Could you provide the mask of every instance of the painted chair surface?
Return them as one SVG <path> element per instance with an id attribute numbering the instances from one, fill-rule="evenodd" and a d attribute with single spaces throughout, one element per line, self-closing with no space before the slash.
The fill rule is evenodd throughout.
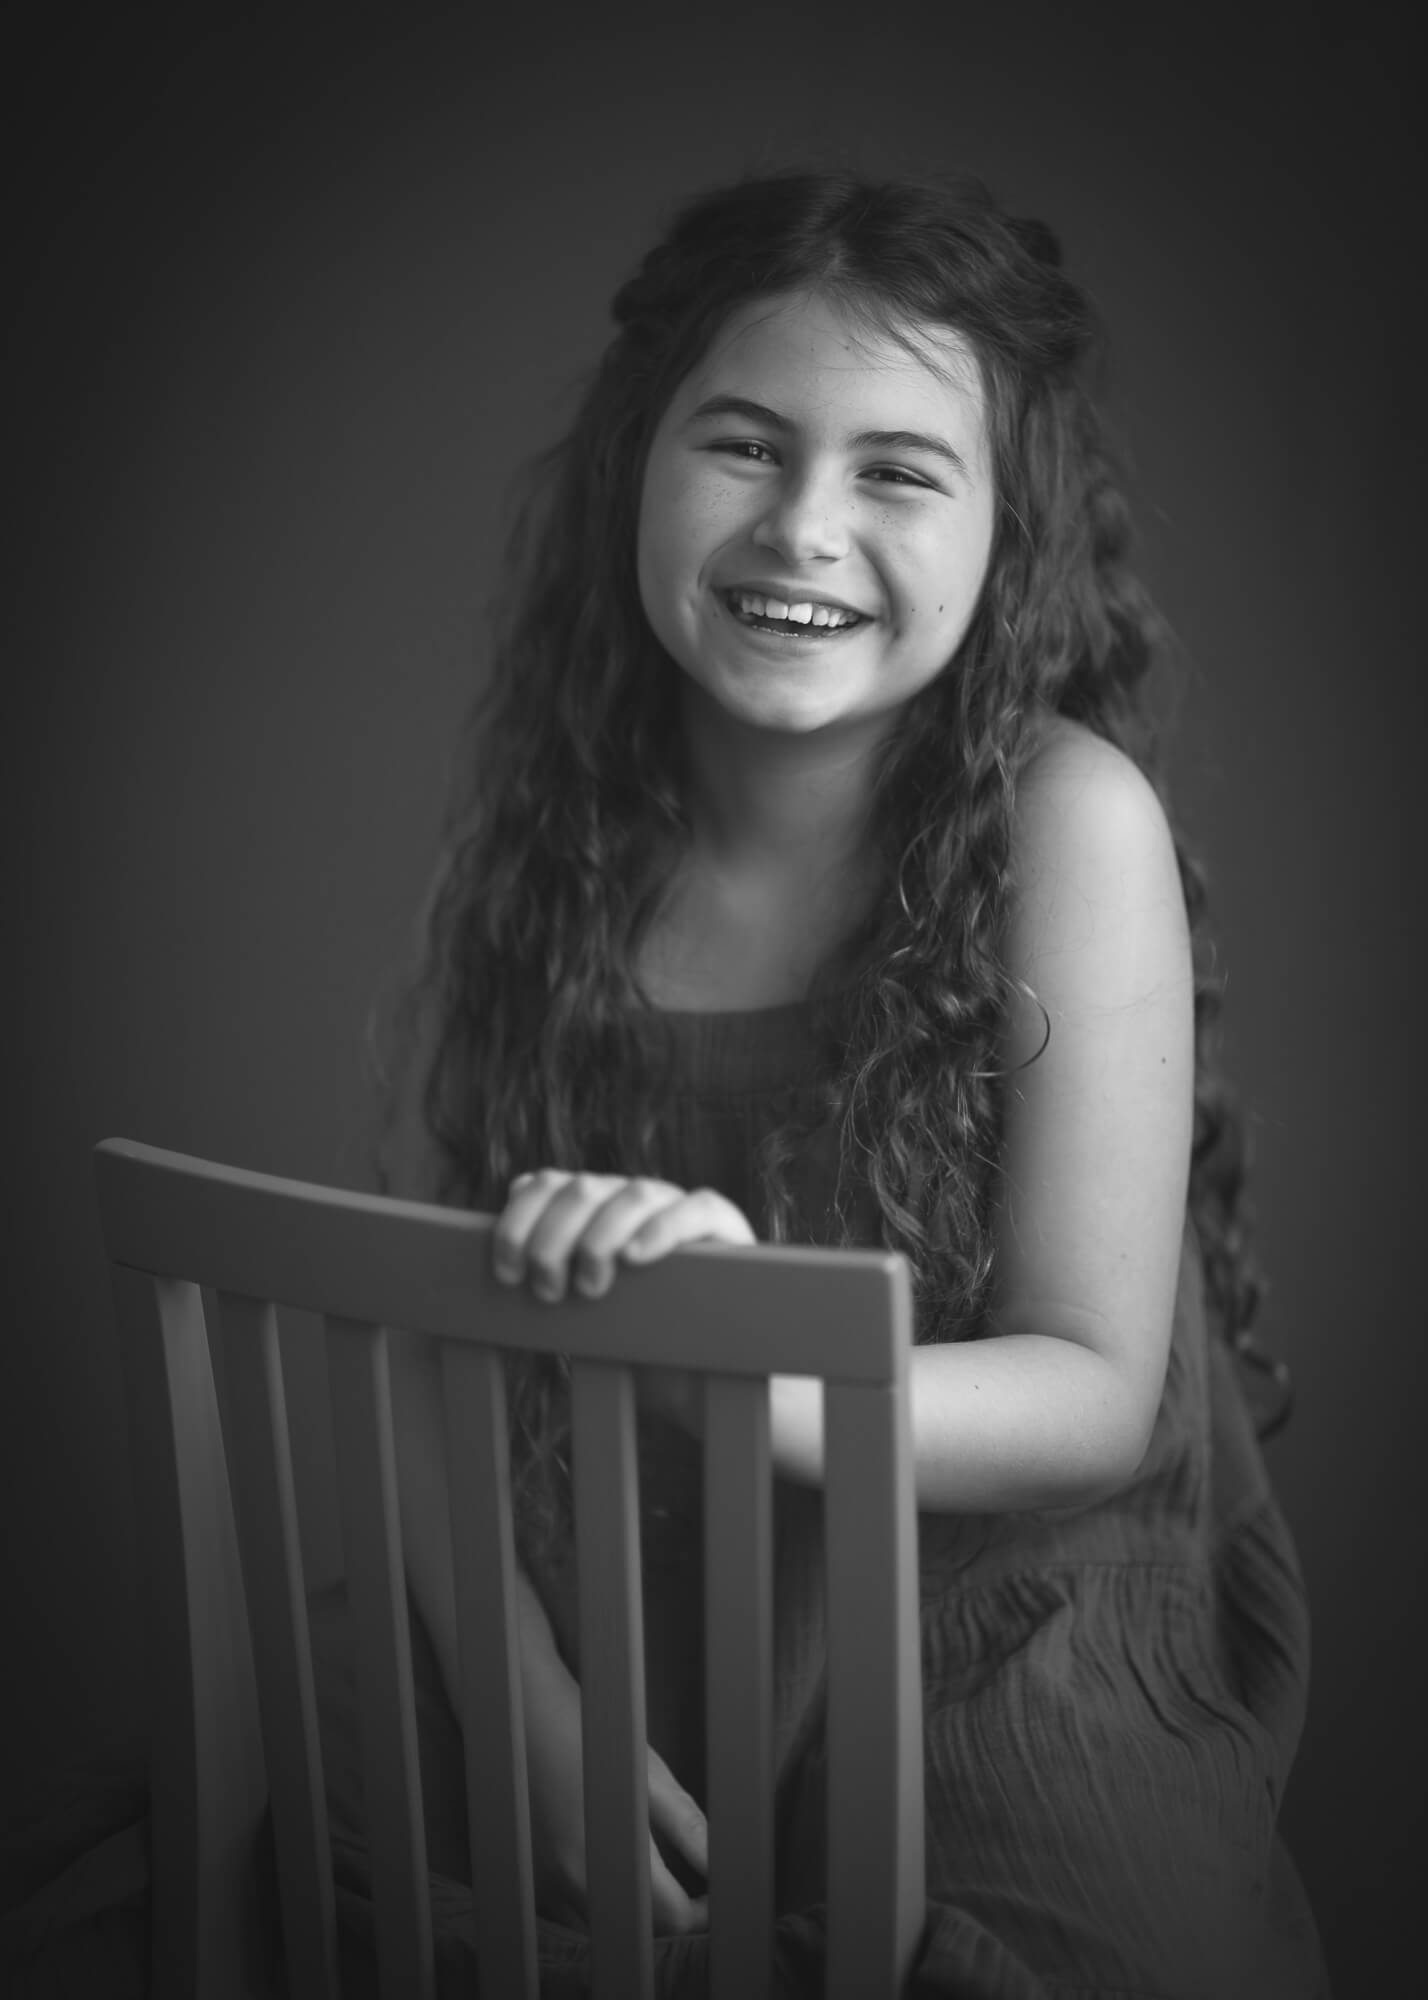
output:
<path id="1" fill-rule="evenodd" d="M 710 1976 L 714 2000 L 752 2000 L 767 1989 L 773 1916 L 772 1503 L 767 1383 L 773 1373 L 821 1378 L 826 1412 L 825 1553 L 828 1612 L 828 1994 L 850 2000 L 897 1992 L 924 1923 L 923 1819 L 916 1543 L 908 1406 L 911 1311 L 907 1265 L 887 1252 L 696 1244 L 620 1279 L 605 1298 L 542 1305 L 490 1275 L 489 1217 L 271 1177 L 117 1139 L 95 1148 L 97 1186 L 128 1388 L 152 1689 L 153 1994 L 203 2000 L 258 1990 L 251 1936 L 256 1836 L 271 1804 L 289 1990 L 320 2000 L 339 1994 L 332 1869 L 276 1307 L 301 1307 L 323 1315 L 346 1575 L 355 1631 L 379 1975 L 384 1996 L 433 1993 L 433 1948 L 394 1445 L 388 1329 L 420 1331 L 439 1343 L 446 1431 L 472 1880 L 482 1992 L 535 1996 L 537 1982 L 502 1354 L 556 1350 L 570 1357 L 592 1979 L 596 2000 L 636 2000 L 652 1991 L 634 1368 L 681 1368 L 703 1377 L 708 1689 Z M 201 1287 L 215 1291 L 223 1330 L 227 1405 L 221 1427 Z"/>

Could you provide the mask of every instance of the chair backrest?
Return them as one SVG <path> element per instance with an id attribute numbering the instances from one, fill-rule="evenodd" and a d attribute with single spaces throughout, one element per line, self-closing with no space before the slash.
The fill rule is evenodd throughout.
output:
<path id="1" fill-rule="evenodd" d="M 421 1331 L 440 1343 L 477 1947 L 484 1992 L 536 1995 L 535 1932 L 519 1672 L 502 1351 L 539 1349 L 569 1355 L 593 1985 L 598 2000 L 634 2000 L 653 1991 L 633 1366 L 675 1367 L 705 1376 L 707 1715 L 711 1990 L 718 2000 L 747 2000 L 768 1990 L 773 1922 L 771 1496 L 767 1379 L 775 1372 L 824 1380 L 828 1811 L 826 1993 L 858 2000 L 898 1992 L 924 1922 L 923 1824 L 915 1515 L 908 1410 L 911 1303 L 906 1263 L 888 1252 L 696 1245 L 619 1278 L 605 1298 L 545 1305 L 493 1279 L 487 1238 L 495 1219 L 269 1177 L 113 1139 L 95 1148 L 99 1201 L 129 1390 L 136 1498 L 147 1585 L 153 1704 L 154 1995 L 197 2000 L 252 1989 L 244 1969 L 254 1835 L 271 1801 L 290 1991 L 314 2000 L 337 1996 L 334 1899 L 276 1304 L 324 1315 L 344 1552 L 355 1631 L 379 1973 L 383 1996 L 433 1993 L 433 1951 L 385 1328 Z M 227 1428 L 221 1435 L 200 1291 L 216 1289 L 225 1343 Z"/>

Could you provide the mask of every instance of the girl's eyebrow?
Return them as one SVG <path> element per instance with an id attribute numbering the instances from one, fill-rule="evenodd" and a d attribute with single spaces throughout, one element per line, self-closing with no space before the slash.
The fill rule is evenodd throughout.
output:
<path id="1" fill-rule="evenodd" d="M 865 430 L 849 436 L 846 442 L 853 449 L 924 452 L 943 458 L 963 477 L 970 477 L 964 457 L 947 441 L 934 435 L 905 430 Z M 722 416 L 738 417 L 785 435 L 795 428 L 789 419 L 770 408 L 755 401 L 731 395 L 716 395 L 705 400 L 691 414 L 688 425 L 704 419 Z"/>

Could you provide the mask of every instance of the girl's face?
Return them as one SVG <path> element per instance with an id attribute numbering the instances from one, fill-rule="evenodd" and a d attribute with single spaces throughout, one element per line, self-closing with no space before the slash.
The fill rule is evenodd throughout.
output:
<path id="1" fill-rule="evenodd" d="M 689 680 L 731 716 L 763 729 L 798 733 L 878 718 L 900 706 L 951 662 L 975 612 L 991 549 L 995 504 L 980 371 L 968 345 L 947 328 L 917 329 L 934 368 L 885 336 L 862 330 L 817 296 L 799 296 L 740 308 L 677 390 L 655 433 L 643 484 L 638 531 L 638 576 L 644 610 L 657 637 Z"/>

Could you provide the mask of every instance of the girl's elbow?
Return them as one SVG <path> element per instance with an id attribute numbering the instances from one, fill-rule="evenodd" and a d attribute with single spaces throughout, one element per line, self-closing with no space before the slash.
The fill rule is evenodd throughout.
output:
<path id="1" fill-rule="evenodd" d="M 1143 1464 L 1149 1442 L 1149 1430 L 1145 1425 L 1102 1412 L 1098 1422 L 1084 1424 L 1069 1443 L 1064 1442 L 1060 1451 L 1046 1461 L 1039 1476 L 1031 1481 L 1019 1504 L 1041 1513 L 1076 1512 L 1109 1501 L 1131 1484 Z"/>
<path id="2" fill-rule="evenodd" d="M 1076 1509 L 1109 1500 L 1131 1484 L 1144 1464 L 1154 1429 L 1158 1400 L 1147 1395 L 1144 1384 L 1128 1382 L 1108 1361 L 1103 1381 L 1087 1409 L 1065 1466 L 1067 1495 L 1059 1504 Z"/>
<path id="3" fill-rule="evenodd" d="M 1098 1450 L 1081 1455 L 1074 1467 L 1056 1482 L 1054 1495 L 1035 1503 L 1037 1512 L 1077 1512 L 1112 1500 L 1132 1483 L 1144 1459 L 1144 1451 L 1137 1457 L 1132 1451 Z"/>
<path id="4" fill-rule="evenodd" d="M 1131 1484 L 1144 1464 L 1154 1431 L 1157 1404 L 1128 1391 L 1121 1406 L 1109 1412 L 1104 1430 L 1097 1440 L 1085 1470 L 1090 1500 L 1100 1501 L 1112 1498 Z"/>

